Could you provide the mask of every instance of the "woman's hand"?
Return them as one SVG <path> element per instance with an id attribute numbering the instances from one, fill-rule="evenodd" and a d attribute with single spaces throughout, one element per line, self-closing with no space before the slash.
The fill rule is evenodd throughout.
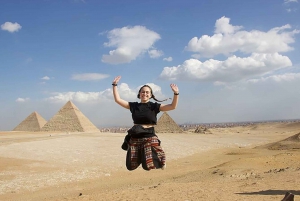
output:
<path id="1" fill-rule="evenodd" d="M 114 84 L 118 84 L 118 83 L 121 78 L 121 76 L 118 76 L 114 78 L 113 83 Z"/>
<path id="2" fill-rule="evenodd" d="M 178 92 L 179 94 L 179 90 L 177 85 L 175 84 L 170 84 L 170 86 L 173 92 L 177 94 Z"/>

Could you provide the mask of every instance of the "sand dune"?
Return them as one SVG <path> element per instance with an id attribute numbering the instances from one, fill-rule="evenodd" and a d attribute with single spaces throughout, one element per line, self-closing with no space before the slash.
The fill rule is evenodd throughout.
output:
<path id="1" fill-rule="evenodd" d="M 297 134 L 296 134 L 283 140 L 276 142 L 260 146 L 256 147 L 259 148 L 263 148 L 273 150 L 293 150 L 297 149 L 300 150 L 300 133 L 299 133 Z"/>
<path id="2" fill-rule="evenodd" d="M 210 135 L 186 132 L 180 134 L 170 133 L 158 134 L 167 155 L 167 169 L 146 171 L 139 168 L 134 171 L 127 171 L 125 167 L 125 152 L 120 147 L 123 140 L 124 134 L 110 133 L 46 133 L 0 132 L 0 200 L 50 200 L 98 200 L 175 200 L 189 201 L 196 200 L 250 200 L 281 200 L 287 191 L 294 193 L 296 201 L 300 195 L 299 184 L 300 168 L 299 135 L 300 123 L 264 123 L 264 124 L 236 127 L 210 129 Z"/>

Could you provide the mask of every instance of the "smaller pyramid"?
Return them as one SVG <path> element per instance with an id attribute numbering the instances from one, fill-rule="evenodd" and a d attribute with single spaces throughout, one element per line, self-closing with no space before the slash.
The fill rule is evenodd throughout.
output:
<path id="1" fill-rule="evenodd" d="M 47 121 L 40 115 L 37 112 L 33 112 L 26 118 L 16 127 L 12 130 L 15 131 L 40 131 L 42 127 L 46 124 Z"/>
<path id="2" fill-rule="evenodd" d="M 183 131 L 171 117 L 169 116 L 167 112 L 164 112 L 160 118 L 159 119 L 156 126 L 155 127 L 155 131 L 158 133 L 182 133 Z"/>
<path id="3" fill-rule="evenodd" d="M 205 134 L 212 134 L 210 130 L 207 128 L 202 126 L 198 126 L 195 130 L 194 132 L 196 133 Z"/>
<path id="4" fill-rule="evenodd" d="M 100 131 L 83 113 L 70 101 L 68 101 L 47 123 L 42 127 L 41 131 L 45 131 L 49 132 L 53 131 L 62 132 L 100 132 Z"/>

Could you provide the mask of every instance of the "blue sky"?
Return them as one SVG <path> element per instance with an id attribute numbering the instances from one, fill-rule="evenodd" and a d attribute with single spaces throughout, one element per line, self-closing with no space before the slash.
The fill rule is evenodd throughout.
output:
<path id="1" fill-rule="evenodd" d="M 168 113 L 178 124 L 195 123 L 251 121 L 286 119 L 300 119 L 300 57 L 300 5 L 298 0 L 255 0 L 251 1 L 229 0 L 142 1 L 126 0 L 122 1 L 82 0 L 34 0 L 28 1 L 2 0 L 0 8 L 0 66 L 1 70 L 0 101 L 0 130 L 11 130 L 35 110 L 48 121 L 70 99 L 97 127 L 118 126 L 132 126 L 130 111 L 122 108 L 113 101 L 111 83 L 115 76 L 122 75 L 118 88 L 122 98 L 129 101 L 137 101 L 137 91 L 141 85 L 148 84 L 152 85 L 156 98 L 162 99 L 174 96 L 169 86 L 172 82 L 179 86 L 180 96 L 178 108 Z"/>

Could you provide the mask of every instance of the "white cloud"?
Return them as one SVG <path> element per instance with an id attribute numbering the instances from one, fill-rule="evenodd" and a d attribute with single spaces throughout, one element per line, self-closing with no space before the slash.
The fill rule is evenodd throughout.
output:
<path id="1" fill-rule="evenodd" d="M 280 82 L 287 82 L 295 80 L 300 80 L 300 73 L 284 73 L 286 74 L 276 75 L 272 75 L 267 77 L 263 77 L 258 79 L 251 79 L 246 82 L 250 83 L 256 83 L 269 81 Z"/>
<path id="2" fill-rule="evenodd" d="M 106 78 L 110 76 L 106 74 L 92 73 L 84 73 L 82 74 L 73 74 L 71 78 L 73 80 L 84 81 L 88 81 L 101 80 Z"/>
<path id="3" fill-rule="evenodd" d="M 26 102 L 30 100 L 29 98 L 18 98 L 17 97 L 16 102 Z"/>
<path id="4" fill-rule="evenodd" d="M 113 101 L 113 93 L 111 88 L 109 88 L 105 90 L 100 92 L 80 92 L 82 91 L 74 92 L 56 92 L 52 93 L 53 95 L 45 99 L 48 101 L 53 102 L 66 102 L 70 100 L 73 101 L 84 103 L 84 102 L 97 101 Z M 130 88 L 128 84 L 124 83 L 120 83 L 122 84 L 118 84 L 118 91 L 120 95 L 124 100 L 131 101 L 136 101 L 137 99 L 137 95 L 139 90 L 142 85 L 135 88 Z M 163 99 L 166 97 L 162 94 L 161 87 L 152 83 L 147 83 L 147 86 L 148 85 L 152 88 L 153 92 L 157 99 Z"/>
<path id="5" fill-rule="evenodd" d="M 136 26 L 132 27 L 126 27 L 114 29 L 108 32 L 108 36 L 109 42 L 103 44 L 107 47 L 115 47 L 116 49 L 110 51 L 108 55 L 102 55 L 102 62 L 106 63 L 115 64 L 128 63 L 136 59 L 140 55 L 145 53 L 148 49 L 153 48 L 153 44 L 160 39 L 160 35 L 155 32 L 150 30 L 143 26 Z"/>
<path id="6" fill-rule="evenodd" d="M 40 79 L 44 80 L 50 80 L 50 77 L 46 76 L 45 76 Z"/>
<path id="7" fill-rule="evenodd" d="M 288 44 L 295 43 L 294 35 L 299 33 L 299 30 L 286 31 L 292 27 L 288 24 L 281 27 L 276 27 L 266 32 L 256 30 L 248 31 L 242 31 L 240 26 L 234 26 L 229 23 L 231 19 L 223 17 L 218 19 L 215 25 L 215 34 L 212 36 L 204 35 L 199 38 L 195 37 L 190 40 L 188 44 L 185 48 L 185 50 L 190 51 L 197 53 L 194 57 L 196 58 L 205 57 L 211 57 L 219 54 L 228 55 L 233 52 L 254 53 L 252 52 L 261 53 L 267 53 L 286 52 L 294 49 Z"/>
<path id="8" fill-rule="evenodd" d="M 158 58 L 162 56 L 163 55 L 163 51 L 154 49 L 150 50 L 149 49 L 148 53 L 151 59 L 152 58 Z"/>
<path id="9" fill-rule="evenodd" d="M 164 61 L 168 61 L 169 62 L 173 60 L 173 58 L 171 57 L 166 57 L 168 58 L 163 58 Z"/>
<path id="10" fill-rule="evenodd" d="M 262 75 L 266 73 L 269 73 L 277 69 L 287 67 L 292 65 L 292 63 L 288 57 L 281 55 L 277 53 L 269 54 L 263 54 L 253 53 L 251 56 L 243 58 L 235 56 L 231 56 L 224 61 L 222 61 L 211 59 L 202 62 L 196 59 L 190 59 L 185 61 L 182 65 L 170 67 L 164 67 L 164 68 L 160 75 L 160 78 L 170 80 L 200 81 L 210 81 L 219 83 L 226 82 L 233 82 L 245 79 L 254 76 Z"/>
<path id="11" fill-rule="evenodd" d="M 11 33 L 19 31 L 22 27 L 21 25 L 17 23 L 5 22 L 5 23 L 1 25 L 1 29 L 5 31 L 11 32 Z"/>
<path id="12" fill-rule="evenodd" d="M 54 95 L 45 99 L 51 102 L 65 102 L 70 100 L 73 101 L 81 102 L 98 101 L 113 100 L 112 88 L 109 88 L 105 90 L 100 92 L 80 92 L 82 91 L 74 92 L 57 92 L 51 93 Z M 126 99 L 134 99 L 138 93 L 134 92 L 137 90 L 130 89 L 128 85 L 124 83 L 120 83 L 122 84 L 118 84 L 118 89 L 121 96 Z"/>
<path id="13" fill-rule="evenodd" d="M 215 24 L 215 33 L 218 34 L 230 34 L 234 33 L 243 28 L 242 26 L 234 26 L 230 24 L 229 25 L 230 19 L 223 16 L 223 17 L 217 20 Z"/>
<path id="14" fill-rule="evenodd" d="M 298 0 L 284 0 L 284 6 L 286 7 L 286 11 L 289 13 L 293 12 L 297 12 L 297 7 L 296 9 L 295 4 L 291 5 L 293 4 L 291 3 L 298 3 Z"/>
<path id="15" fill-rule="evenodd" d="M 286 4 L 291 3 L 298 3 L 298 0 L 284 0 L 285 5 Z"/>
<path id="16" fill-rule="evenodd" d="M 84 102 L 91 101 L 99 100 L 100 98 L 101 93 L 99 92 L 84 92 L 78 91 L 80 92 L 65 92 L 63 93 L 59 92 L 55 92 L 54 91 L 53 96 L 45 99 L 51 102 L 66 102 L 70 100 L 72 101 L 72 100 L 80 102 Z"/>

